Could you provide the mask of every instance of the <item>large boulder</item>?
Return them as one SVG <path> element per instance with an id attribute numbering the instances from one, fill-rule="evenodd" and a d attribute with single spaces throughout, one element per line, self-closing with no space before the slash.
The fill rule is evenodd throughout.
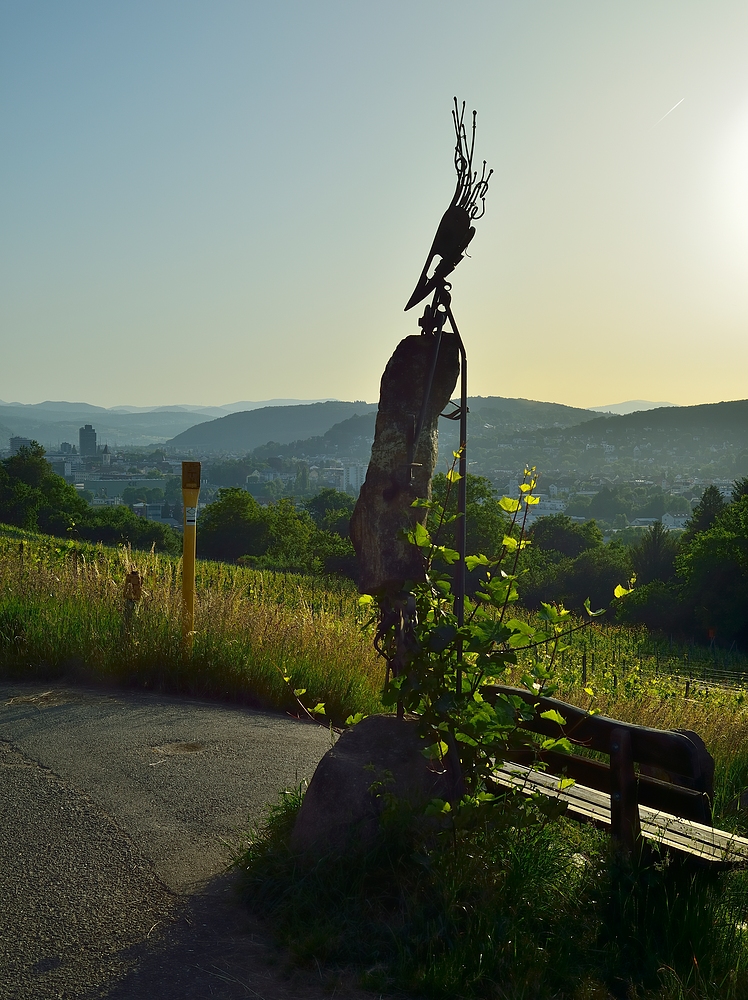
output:
<path id="1" fill-rule="evenodd" d="M 459 801 L 465 790 L 456 751 L 447 752 L 443 761 L 427 759 L 422 752 L 428 743 L 417 733 L 417 721 L 382 715 L 367 718 L 342 734 L 334 747 L 325 754 L 314 773 L 292 832 L 291 845 L 297 851 L 327 852 L 333 850 L 365 848 L 375 841 L 385 801 L 382 792 L 390 794 L 407 806 L 417 815 L 430 800 L 437 798 L 453 803 Z"/>

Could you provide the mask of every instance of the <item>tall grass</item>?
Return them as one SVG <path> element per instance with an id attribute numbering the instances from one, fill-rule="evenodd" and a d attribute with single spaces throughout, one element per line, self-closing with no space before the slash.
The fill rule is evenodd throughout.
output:
<path id="1" fill-rule="evenodd" d="M 181 564 L 169 556 L 74 543 L 13 531 L 0 535 L 0 671 L 4 677 L 50 679 L 64 677 L 125 683 L 204 696 L 240 699 L 259 705 L 295 710 L 292 688 L 307 688 L 307 698 L 326 703 L 329 718 L 340 722 L 353 712 L 381 710 L 379 699 L 383 667 L 358 623 L 357 594 L 346 582 L 316 580 L 294 575 L 262 572 L 216 563 L 198 562 L 196 626 L 192 656 L 183 657 L 181 639 Z M 142 599 L 128 609 L 124 589 L 125 574 L 134 567 L 142 574 L 144 586 Z"/>
<path id="2" fill-rule="evenodd" d="M 365 850 L 310 857 L 292 852 L 288 839 L 300 801 L 299 795 L 287 795 L 266 826 L 235 859 L 251 907 L 269 919 L 294 960 L 303 965 L 357 968 L 362 984 L 378 992 L 404 990 L 419 997 L 500 1000 L 745 1000 L 748 996 L 748 889 L 745 872 L 715 873 L 647 853 L 628 861 L 615 852 L 603 832 L 563 820 L 550 823 L 526 822 L 510 809 L 425 849 L 405 823 L 384 825 L 379 841 Z"/>

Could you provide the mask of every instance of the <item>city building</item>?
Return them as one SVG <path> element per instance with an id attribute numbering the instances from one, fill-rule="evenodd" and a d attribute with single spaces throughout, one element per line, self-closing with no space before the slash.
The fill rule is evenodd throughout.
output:
<path id="1" fill-rule="evenodd" d="M 22 447 L 29 447 L 31 443 L 31 439 L 18 436 L 12 436 L 10 439 L 10 449 L 11 455 L 19 454 L 18 453 Z"/>
<path id="2" fill-rule="evenodd" d="M 95 457 L 97 453 L 97 438 L 95 430 L 91 424 L 87 424 L 79 429 L 79 452 L 81 456 L 88 457 Z"/>
<path id="3" fill-rule="evenodd" d="M 367 467 L 359 464 L 348 464 L 344 466 L 343 483 L 344 490 L 357 496 L 360 491 L 366 476 Z"/>
<path id="4" fill-rule="evenodd" d="M 685 529 L 690 517 L 688 514 L 682 513 L 670 514 L 672 513 L 664 513 L 661 519 L 663 527 L 669 530 Z"/>

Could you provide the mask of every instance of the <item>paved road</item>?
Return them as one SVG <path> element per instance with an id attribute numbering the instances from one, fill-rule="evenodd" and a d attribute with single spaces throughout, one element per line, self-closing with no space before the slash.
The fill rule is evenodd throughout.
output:
<path id="1" fill-rule="evenodd" d="M 309 777 L 331 741 L 326 730 L 279 715 L 170 697 L 65 687 L 0 684 L 0 1000 L 85 1000 L 104 997 L 114 1000 L 262 997 L 266 999 L 322 996 L 322 985 L 287 976 L 263 934 L 235 902 L 230 876 L 221 874 L 241 830 L 259 819 L 281 790 Z"/>

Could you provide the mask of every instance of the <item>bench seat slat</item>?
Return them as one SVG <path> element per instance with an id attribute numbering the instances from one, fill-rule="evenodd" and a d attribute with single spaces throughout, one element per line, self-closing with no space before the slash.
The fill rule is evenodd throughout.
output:
<path id="1" fill-rule="evenodd" d="M 637 799 L 640 804 L 700 822 L 708 822 L 711 818 L 711 806 L 708 798 L 704 793 L 642 774 L 637 774 Z M 571 754 L 526 748 L 508 752 L 507 759 L 514 762 L 531 766 L 540 761 L 555 775 L 565 774 L 587 787 L 609 794 L 611 790 L 610 767 L 598 761 Z"/>
<path id="2" fill-rule="evenodd" d="M 640 805 L 639 810 L 642 835 L 653 842 L 676 849 L 707 861 L 748 864 L 748 839 L 731 834 L 692 820 L 684 819 L 651 807 Z M 493 773 L 497 785 L 516 789 L 526 794 L 542 793 L 566 803 L 570 812 L 577 817 L 610 827 L 610 797 L 599 790 L 575 784 L 560 791 L 559 778 L 515 762 L 506 762 Z"/>

